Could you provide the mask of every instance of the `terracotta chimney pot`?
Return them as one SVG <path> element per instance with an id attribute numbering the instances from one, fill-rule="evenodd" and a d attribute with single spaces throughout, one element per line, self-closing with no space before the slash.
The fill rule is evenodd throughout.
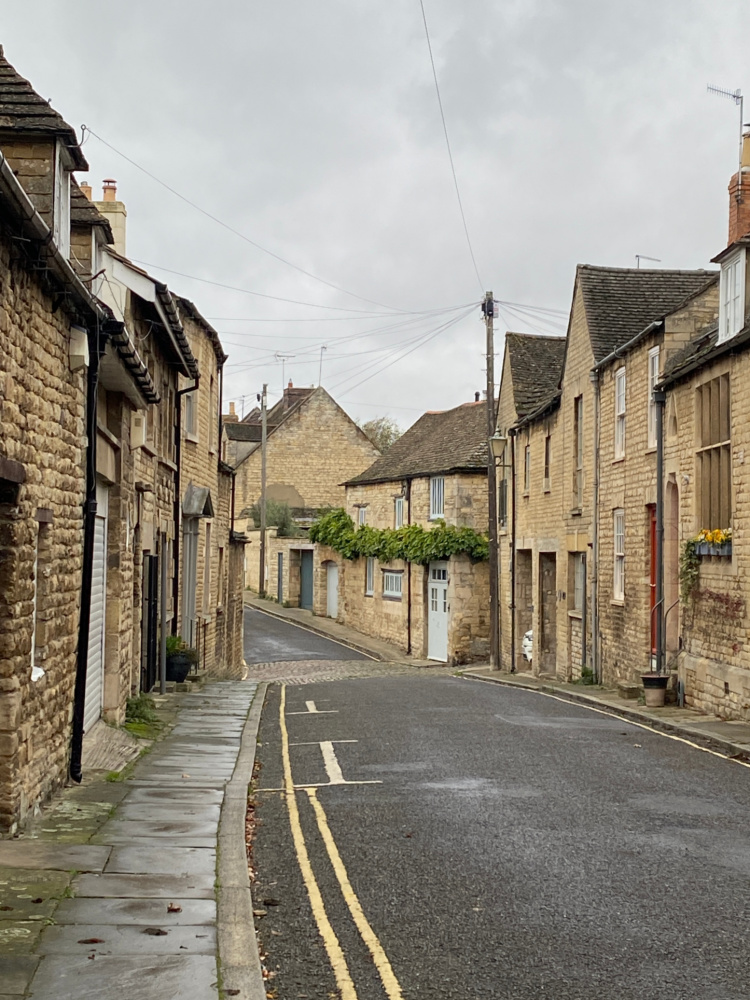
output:
<path id="1" fill-rule="evenodd" d="M 103 201 L 117 201 L 117 191 L 116 180 L 110 178 L 103 180 Z"/>
<path id="2" fill-rule="evenodd" d="M 87 183 L 80 183 L 80 188 L 82 192 L 89 201 L 93 200 L 92 199 L 92 187 Z"/>
<path id="3" fill-rule="evenodd" d="M 750 234 L 750 132 L 746 132 L 743 137 L 743 142 L 741 160 L 741 173 L 735 173 L 730 182 L 728 191 L 730 195 L 728 245 L 731 245 L 744 236 Z"/>

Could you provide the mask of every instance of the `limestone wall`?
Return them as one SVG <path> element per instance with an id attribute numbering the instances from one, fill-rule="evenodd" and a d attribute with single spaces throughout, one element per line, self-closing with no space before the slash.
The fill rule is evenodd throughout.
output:
<path id="1" fill-rule="evenodd" d="M 53 298 L 38 284 L 40 279 L 24 269 L 3 228 L 0 237 L 0 456 L 23 464 L 27 478 L 17 492 L 0 480 L 0 830 L 12 830 L 34 807 L 64 781 L 67 768 L 77 635 L 82 554 L 82 507 L 84 492 L 84 462 L 85 372 L 70 372 L 68 357 L 70 321 L 62 308 L 53 312 Z M 34 661 L 45 673 L 38 681 L 32 682 L 32 640 L 35 644 Z M 36 576 L 34 570 L 37 545 L 39 549 Z"/>

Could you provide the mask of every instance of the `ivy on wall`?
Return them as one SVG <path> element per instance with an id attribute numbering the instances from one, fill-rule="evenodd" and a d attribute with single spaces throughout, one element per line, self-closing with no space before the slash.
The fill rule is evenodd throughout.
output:
<path id="1" fill-rule="evenodd" d="M 378 529 L 364 524 L 355 529 L 353 521 L 343 508 L 336 508 L 321 516 L 310 528 L 310 540 L 326 545 L 350 561 L 360 557 L 373 557 L 384 563 L 401 560 L 423 565 L 436 561 L 448 560 L 452 555 L 465 554 L 475 561 L 489 560 L 489 544 L 487 536 L 471 528 L 448 525 L 442 520 L 436 520 L 434 528 L 426 529 L 417 524 L 406 525 L 398 529 Z"/>

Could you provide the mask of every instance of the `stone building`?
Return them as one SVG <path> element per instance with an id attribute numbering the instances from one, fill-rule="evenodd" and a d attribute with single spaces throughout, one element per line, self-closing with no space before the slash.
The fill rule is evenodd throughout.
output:
<path id="1" fill-rule="evenodd" d="M 424 566 L 401 561 L 380 565 L 374 557 L 347 561 L 321 546 L 314 552 L 300 554 L 300 592 L 309 591 L 309 606 L 322 613 L 323 606 L 339 620 L 368 635 L 389 641 L 418 656 L 456 664 L 486 659 L 489 645 L 489 578 L 487 562 L 473 562 L 465 553 Z M 487 532 L 488 516 L 486 404 L 472 402 L 447 411 L 426 413 L 376 462 L 346 483 L 346 509 L 356 525 L 368 525 L 378 528 L 396 528 L 415 523 L 430 529 L 438 522 Z M 319 587 L 317 593 L 313 574 L 317 572 Z"/>
<path id="2" fill-rule="evenodd" d="M 235 532 L 231 517 L 234 487 L 234 471 L 220 459 L 222 370 L 226 357 L 217 333 L 188 299 L 177 298 L 181 322 L 200 371 L 200 378 L 195 384 L 185 380 L 179 396 L 178 465 L 180 503 L 177 512 L 177 537 L 181 538 L 181 547 L 175 550 L 178 561 L 177 588 L 173 597 L 178 616 L 176 629 L 188 643 L 200 652 L 202 666 L 215 676 L 240 677 L 243 665 L 242 655 L 244 570 L 244 538 Z"/>
<path id="3" fill-rule="evenodd" d="M 666 392 L 664 411 L 665 553 L 665 592 L 669 587 L 679 555 L 699 532 L 731 529 L 731 539 L 723 544 L 704 544 L 697 549 L 697 577 L 680 608 L 681 652 L 674 658 L 687 705 L 728 718 L 750 720 L 750 653 L 749 600 L 750 548 L 747 463 L 750 452 L 750 287 L 747 250 L 750 245 L 750 203 L 745 192 L 750 191 L 750 135 L 744 136 L 741 175 L 734 174 L 729 186 L 729 231 L 727 247 L 713 259 L 721 266 L 717 301 L 713 298 L 711 315 L 665 336 L 665 361 L 661 386 Z"/>
<path id="4" fill-rule="evenodd" d="M 585 668 L 607 683 L 635 678 L 651 667 L 647 609 L 650 598 L 649 517 L 656 489 L 655 445 L 649 396 L 658 378 L 659 348 L 667 315 L 674 312 L 677 329 L 710 312 L 712 272 L 605 268 L 581 265 L 577 269 L 565 348 L 557 389 L 546 388 L 536 409 L 521 415 L 509 431 L 513 441 L 508 493 L 515 496 L 515 532 L 510 504 L 511 560 L 501 559 L 501 576 L 514 618 L 503 609 L 503 648 L 510 654 L 508 634 L 515 639 L 515 668 L 529 667 L 519 656 L 518 641 L 529 628 L 533 635 L 532 671 L 572 680 Z M 524 409 L 523 400 L 516 400 L 515 381 L 542 386 L 527 356 L 511 335 L 504 365 L 500 402 L 501 415 Z M 547 366 L 548 342 L 523 340 L 541 353 L 535 368 Z"/>
<path id="5" fill-rule="evenodd" d="M 95 404 L 87 386 L 87 371 L 108 329 L 108 317 L 70 264 L 70 173 L 87 167 L 73 130 L 12 68 L 0 50 L 0 830 L 13 832 L 35 806 L 64 781 L 68 767 L 76 677 L 80 670 L 80 603 L 84 553 L 83 511 L 88 489 L 86 432 Z"/>
<path id="6" fill-rule="evenodd" d="M 362 471 L 378 457 L 380 452 L 323 387 L 299 388 L 289 383 L 280 400 L 267 412 L 267 498 L 288 504 L 295 514 L 312 516 L 321 509 L 343 505 L 345 496 L 344 481 Z M 231 412 L 223 421 L 223 459 L 237 471 L 236 501 L 238 513 L 258 503 L 261 489 L 261 412 L 256 408 L 241 421 L 233 421 Z"/>

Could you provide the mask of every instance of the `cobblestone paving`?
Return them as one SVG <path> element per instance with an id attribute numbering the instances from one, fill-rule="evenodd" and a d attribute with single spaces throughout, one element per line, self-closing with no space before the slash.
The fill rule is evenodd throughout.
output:
<path id="1" fill-rule="evenodd" d="M 350 678 L 380 676 L 439 674 L 444 675 L 451 675 L 454 670 L 440 666 L 419 667 L 405 662 L 386 662 L 374 660 L 296 660 L 254 664 L 249 665 L 247 680 L 254 682 L 262 681 L 295 685 Z"/>

